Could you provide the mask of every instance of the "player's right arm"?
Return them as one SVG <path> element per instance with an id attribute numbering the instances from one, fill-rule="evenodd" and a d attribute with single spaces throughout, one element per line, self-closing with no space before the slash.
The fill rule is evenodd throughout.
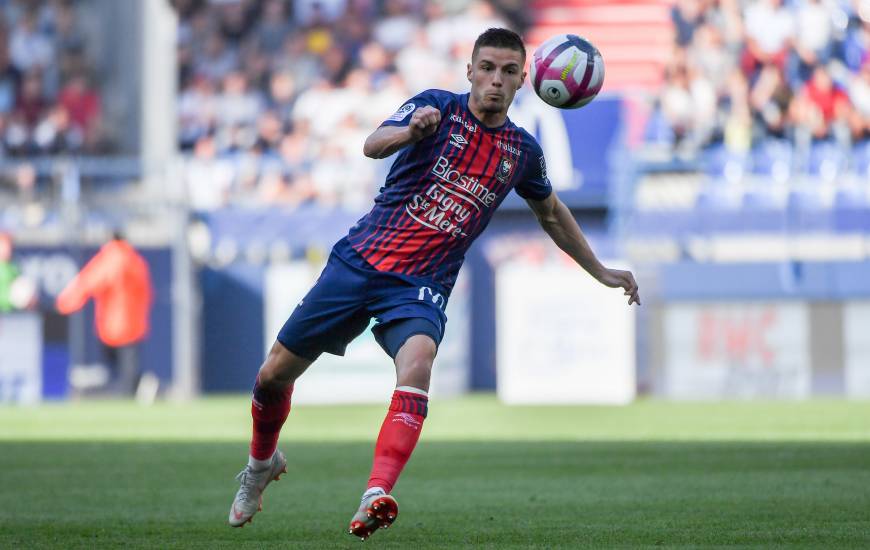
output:
<path id="1" fill-rule="evenodd" d="M 377 129 L 366 139 L 363 150 L 365 156 L 375 159 L 379 159 L 388 157 L 397 151 L 409 145 L 416 143 L 432 134 L 436 131 L 441 119 L 441 112 L 436 108 L 425 104 L 414 111 L 407 126 L 382 126 Z"/>

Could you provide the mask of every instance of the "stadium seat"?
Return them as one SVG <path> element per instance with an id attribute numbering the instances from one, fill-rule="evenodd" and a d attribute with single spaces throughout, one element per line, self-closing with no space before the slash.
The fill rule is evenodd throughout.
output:
<path id="1" fill-rule="evenodd" d="M 824 141 L 812 145 L 809 152 L 809 156 L 807 168 L 807 173 L 812 176 L 819 178 L 823 181 L 828 182 L 833 182 L 843 170 L 847 159 L 844 151 L 842 147 L 833 141 Z"/>
<path id="2" fill-rule="evenodd" d="M 692 212 L 688 210 L 671 209 L 667 210 L 658 209 L 654 210 L 638 210 L 634 211 L 628 223 L 628 230 L 633 237 L 668 237 L 679 238 L 691 230 L 693 218 Z"/>
<path id="3" fill-rule="evenodd" d="M 742 228 L 742 213 L 738 203 L 734 199 L 726 183 L 713 186 L 699 193 L 695 206 L 695 217 L 697 230 L 703 234 L 740 232 Z"/>
<path id="4" fill-rule="evenodd" d="M 707 149 L 703 155 L 702 162 L 706 173 L 710 176 L 716 179 L 723 179 L 729 182 L 736 182 L 741 180 L 748 167 L 748 160 L 745 153 L 731 151 L 723 145 L 718 145 Z"/>
<path id="5" fill-rule="evenodd" d="M 742 230 L 749 232 L 783 232 L 786 228 L 786 214 L 781 204 L 770 189 L 749 189 L 742 196 Z"/>
<path id="6" fill-rule="evenodd" d="M 841 189 L 835 194 L 832 216 L 833 229 L 839 233 L 856 233 L 861 232 L 870 234 L 870 204 L 868 204 L 866 193 L 859 189 Z"/>
<path id="7" fill-rule="evenodd" d="M 758 175 L 767 176 L 778 182 L 783 182 L 787 180 L 792 173 L 793 159 L 793 150 L 791 144 L 784 140 L 769 139 L 762 142 L 755 146 L 751 152 L 752 162 L 752 173 Z"/>
<path id="8" fill-rule="evenodd" d="M 852 154 L 851 171 L 860 178 L 864 178 L 864 182 L 870 179 L 870 138 L 854 145 L 852 149 Z"/>
<path id="9" fill-rule="evenodd" d="M 794 190 L 789 193 L 787 209 L 788 213 L 788 224 L 790 231 L 795 233 L 806 232 L 827 232 L 832 230 L 832 211 L 824 203 L 820 191 L 814 188 Z"/>

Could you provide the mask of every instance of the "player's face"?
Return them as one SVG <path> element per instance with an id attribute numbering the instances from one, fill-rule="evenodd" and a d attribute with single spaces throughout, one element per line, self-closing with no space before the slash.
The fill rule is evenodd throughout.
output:
<path id="1" fill-rule="evenodd" d="M 479 49 L 477 54 L 468 66 L 467 73 L 468 78 L 471 83 L 471 95 L 477 107 L 484 113 L 506 113 L 517 91 L 522 85 L 526 74 L 523 70 L 524 60 L 521 52 L 512 49 L 484 46 Z"/>

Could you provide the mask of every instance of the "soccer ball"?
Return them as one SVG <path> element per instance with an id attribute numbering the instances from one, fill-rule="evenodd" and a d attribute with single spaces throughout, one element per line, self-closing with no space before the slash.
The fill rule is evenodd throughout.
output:
<path id="1" fill-rule="evenodd" d="M 598 49 L 588 41 L 576 35 L 568 34 L 561 34 L 548 39 L 535 50 L 530 65 L 530 78 L 536 94 L 546 103 L 557 108 L 570 109 L 582 107 L 592 101 L 601 89 L 604 79 L 604 61 Z"/>

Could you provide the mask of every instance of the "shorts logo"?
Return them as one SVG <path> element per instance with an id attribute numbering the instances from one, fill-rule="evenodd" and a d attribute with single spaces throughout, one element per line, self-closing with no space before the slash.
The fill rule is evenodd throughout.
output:
<path id="1" fill-rule="evenodd" d="M 540 168 L 541 172 L 541 178 L 544 180 L 548 179 L 547 178 L 547 172 L 545 158 L 543 155 L 539 157 Z"/>
<path id="2" fill-rule="evenodd" d="M 406 118 L 408 115 L 414 111 L 416 107 L 414 103 L 408 103 L 404 105 L 391 116 L 386 120 L 399 122 Z"/>
<path id="3" fill-rule="evenodd" d="M 460 134 L 450 134 L 451 141 L 450 139 L 450 144 L 460 149 L 464 149 L 464 145 L 468 145 L 468 141 Z"/>
<path id="4" fill-rule="evenodd" d="M 424 286 L 419 288 L 418 296 L 418 300 L 422 301 L 429 300 L 438 307 L 443 310 L 446 306 L 446 300 L 444 296 L 440 293 L 436 293 L 429 287 Z M 428 292 L 428 297 L 426 296 Z"/>
<path id="5" fill-rule="evenodd" d="M 507 157 L 501 157 L 496 172 L 496 179 L 502 183 L 506 183 L 512 174 L 515 165 L 515 161 Z"/>

